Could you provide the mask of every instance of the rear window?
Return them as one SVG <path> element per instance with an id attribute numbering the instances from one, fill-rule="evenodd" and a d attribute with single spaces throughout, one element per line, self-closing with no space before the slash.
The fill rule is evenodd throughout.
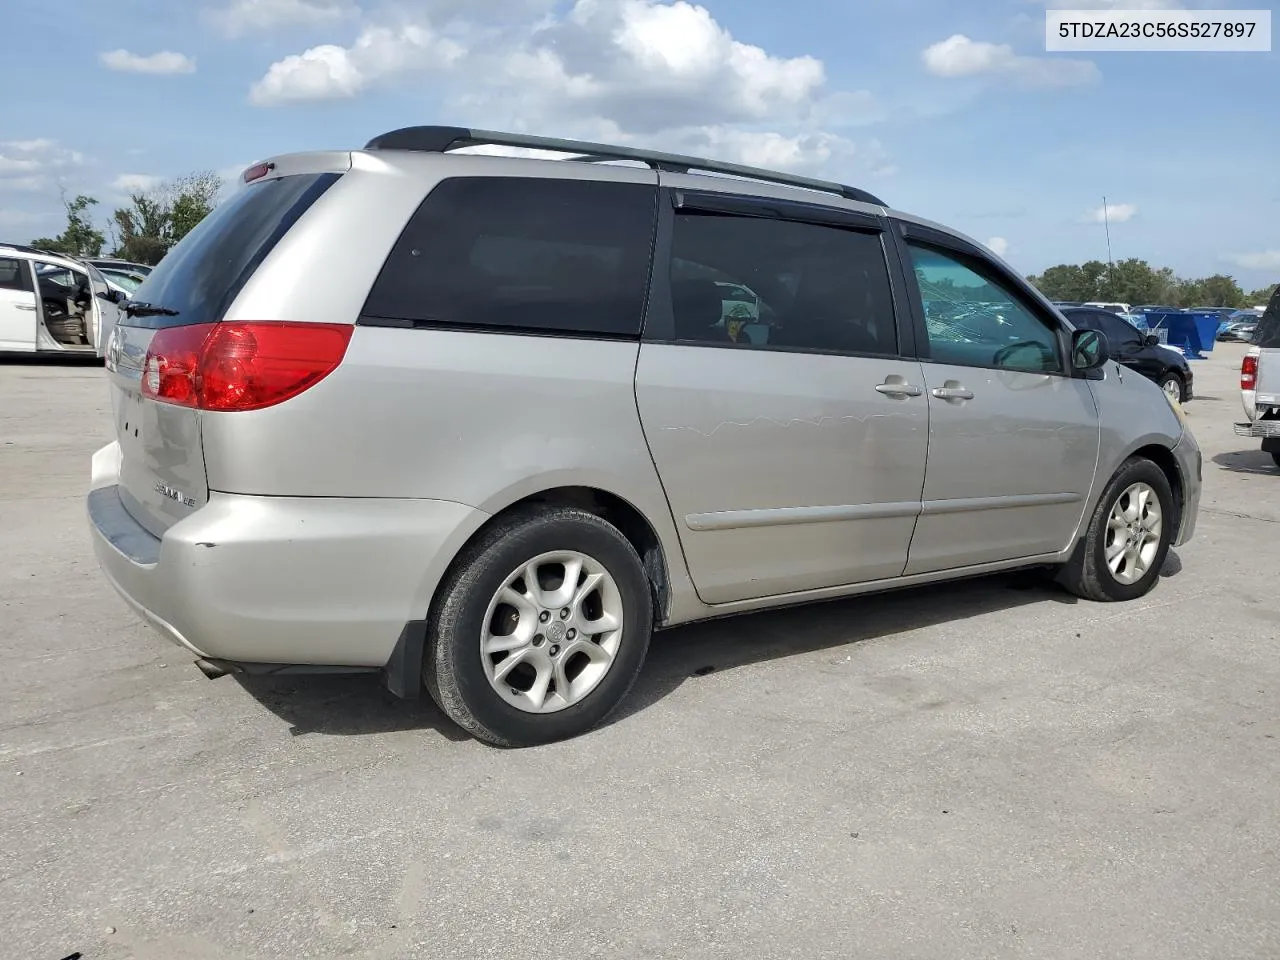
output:
<path id="1" fill-rule="evenodd" d="M 451 326 L 628 337 L 639 336 L 648 284 L 657 195 L 656 186 L 613 182 L 481 177 L 448 179 L 440 183 L 418 208 L 393 248 L 368 297 L 360 322 Z"/>
<path id="2" fill-rule="evenodd" d="M 168 252 L 135 293 L 136 299 L 178 311 L 178 316 L 135 318 L 129 323 L 166 327 L 219 321 L 256 268 L 307 209 L 341 176 L 337 173 L 291 175 L 248 185 L 214 209 L 194 230 Z"/>

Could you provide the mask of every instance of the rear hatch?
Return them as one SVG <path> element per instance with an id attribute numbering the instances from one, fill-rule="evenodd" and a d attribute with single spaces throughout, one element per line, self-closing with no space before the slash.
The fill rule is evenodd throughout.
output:
<path id="1" fill-rule="evenodd" d="M 121 447 L 120 496 L 127 511 L 155 537 L 208 502 L 208 489 L 200 432 L 200 412 L 191 406 L 153 399 L 158 376 L 155 358 L 148 364 L 148 353 L 157 337 L 173 338 L 182 328 L 200 328 L 219 323 L 243 287 L 274 246 L 340 175 L 332 172 L 308 172 L 273 177 L 244 186 L 218 206 L 163 258 L 133 296 L 131 315 L 122 315 L 105 350 L 117 439 Z M 150 377 L 151 390 L 144 389 L 144 377 Z"/>

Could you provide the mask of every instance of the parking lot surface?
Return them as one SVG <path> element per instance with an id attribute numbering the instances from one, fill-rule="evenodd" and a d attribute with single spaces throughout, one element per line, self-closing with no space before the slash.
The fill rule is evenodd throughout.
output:
<path id="1" fill-rule="evenodd" d="M 618 718 L 587 737 L 545 748 L 502 752 L 463 738 L 429 703 L 397 702 L 369 678 L 205 679 L 185 654 L 139 623 L 97 573 L 82 508 L 90 453 L 110 439 L 106 386 L 100 367 L 0 363 L 0 926 L 14 960 L 126 958 L 675 958 L 1269 958 L 1280 953 L 1280 470 L 1230 426 L 1241 417 L 1237 374 L 1242 346 L 1222 344 L 1197 369 L 1190 421 L 1205 451 L 1205 492 L 1197 538 L 1175 553 L 1154 593 L 1128 605 L 1081 603 L 1022 574 L 709 623 L 658 634 L 648 667 Z"/>

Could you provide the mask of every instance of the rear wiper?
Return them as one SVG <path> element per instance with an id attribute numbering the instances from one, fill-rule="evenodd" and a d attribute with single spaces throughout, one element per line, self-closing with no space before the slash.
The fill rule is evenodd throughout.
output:
<path id="1" fill-rule="evenodd" d="M 141 301 L 131 300 L 126 300 L 120 305 L 129 317 L 140 316 L 154 316 L 158 315 L 169 316 L 177 316 L 179 311 L 169 308 Z"/>

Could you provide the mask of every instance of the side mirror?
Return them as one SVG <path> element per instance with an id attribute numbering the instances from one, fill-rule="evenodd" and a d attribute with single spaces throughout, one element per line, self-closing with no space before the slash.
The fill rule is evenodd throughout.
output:
<path id="1" fill-rule="evenodd" d="M 1082 329 L 1074 331 L 1071 344 L 1071 356 L 1073 369 L 1083 371 L 1096 370 L 1104 365 L 1111 357 L 1108 341 L 1105 334 L 1094 330 Z"/>
<path id="2" fill-rule="evenodd" d="M 1158 335 L 1148 333 L 1144 339 L 1145 346 L 1157 346 L 1161 344 L 1161 341 Z"/>
<path id="3" fill-rule="evenodd" d="M 118 305 L 126 299 L 126 295 L 115 289 L 109 289 L 104 293 L 99 293 L 97 296 L 107 302 Z"/>

